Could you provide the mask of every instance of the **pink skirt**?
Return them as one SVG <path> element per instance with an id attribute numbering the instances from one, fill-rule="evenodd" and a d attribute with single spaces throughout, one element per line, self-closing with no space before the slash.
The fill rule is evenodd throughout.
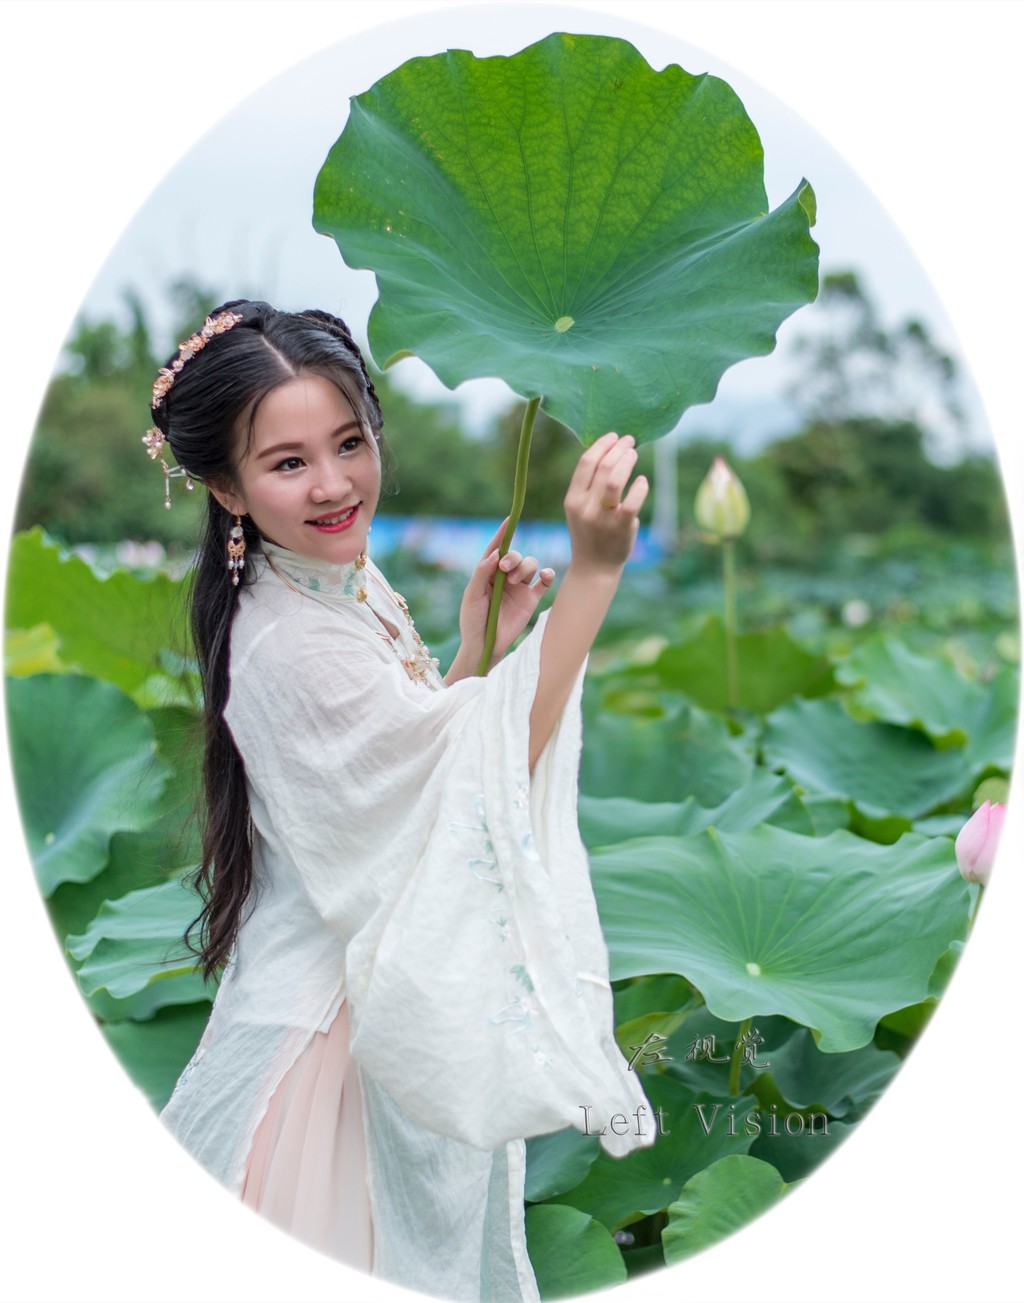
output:
<path id="1" fill-rule="evenodd" d="M 242 1201 L 302 1242 L 368 1274 L 372 1266 L 373 1234 L 366 1174 L 366 1153 L 357 1070 L 349 1055 L 349 1024 L 347 1002 L 343 1002 L 328 1031 L 317 1032 L 278 1084 L 254 1138 L 241 1195 Z"/>

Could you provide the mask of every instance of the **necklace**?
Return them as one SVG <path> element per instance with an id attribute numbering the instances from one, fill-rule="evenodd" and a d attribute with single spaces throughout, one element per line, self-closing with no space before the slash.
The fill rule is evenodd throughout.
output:
<path id="1" fill-rule="evenodd" d="M 331 606 L 347 604 L 353 599 L 375 625 L 374 632 L 388 643 L 411 679 L 437 691 L 443 685 L 437 658 L 432 656 L 416 630 L 405 598 L 393 589 L 376 567 L 366 570 L 368 558 L 364 550 L 353 562 L 340 566 L 322 565 L 275 545 L 265 546 L 262 555 L 277 578 L 294 591 Z M 408 627 L 405 635 L 400 630 L 394 637 L 368 600 L 368 580 L 373 580 L 404 618 Z"/>
<path id="2" fill-rule="evenodd" d="M 422 640 L 415 628 L 408 606 L 403 596 L 391 587 L 381 576 L 382 582 L 395 604 L 405 616 L 416 649 L 412 656 L 400 657 L 405 670 L 413 680 L 422 682 L 433 688 L 438 686 L 433 680 L 439 677 L 439 659 L 431 656 L 429 648 Z"/>

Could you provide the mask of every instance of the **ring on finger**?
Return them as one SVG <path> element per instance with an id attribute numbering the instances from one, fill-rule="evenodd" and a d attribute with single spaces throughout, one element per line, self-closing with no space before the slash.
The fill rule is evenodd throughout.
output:
<path id="1" fill-rule="evenodd" d="M 617 500 L 609 501 L 605 498 L 602 498 L 600 503 L 601 507 L 607 510 L 615 510 L 619 504 Z"/>

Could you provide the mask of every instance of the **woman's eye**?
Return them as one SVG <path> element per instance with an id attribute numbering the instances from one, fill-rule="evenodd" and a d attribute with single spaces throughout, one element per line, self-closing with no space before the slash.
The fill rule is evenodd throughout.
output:
<path id="1" fill-rule="evenodd" d="M 297 457 L 294 456 L 283 459 L 275 468 L 277 470 L 289 470 L 299 468 L 302 464 L 301 459 Z"/>
<path id="2" fill-rule="evenodd" d="M 339 448 L 339 452 L 343 452 L 352 451 L 363 443 L 363 438 L 359 435 L 352 435 L 343 440 Z"/>

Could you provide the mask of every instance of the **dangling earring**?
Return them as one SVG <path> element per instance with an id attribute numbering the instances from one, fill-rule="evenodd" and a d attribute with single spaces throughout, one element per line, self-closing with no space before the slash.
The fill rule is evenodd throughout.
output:
<path id="1" fill-rule="evenodd" d="M 240 515 L 235 515 L 235 523 L 228 533 L 227 548 L 228 559 L 227 566 L 229 575 L 234 586 L 239 584 L 239 572 L 244 566 L 244 561 L 246 546 L 243 527 Z"/>

